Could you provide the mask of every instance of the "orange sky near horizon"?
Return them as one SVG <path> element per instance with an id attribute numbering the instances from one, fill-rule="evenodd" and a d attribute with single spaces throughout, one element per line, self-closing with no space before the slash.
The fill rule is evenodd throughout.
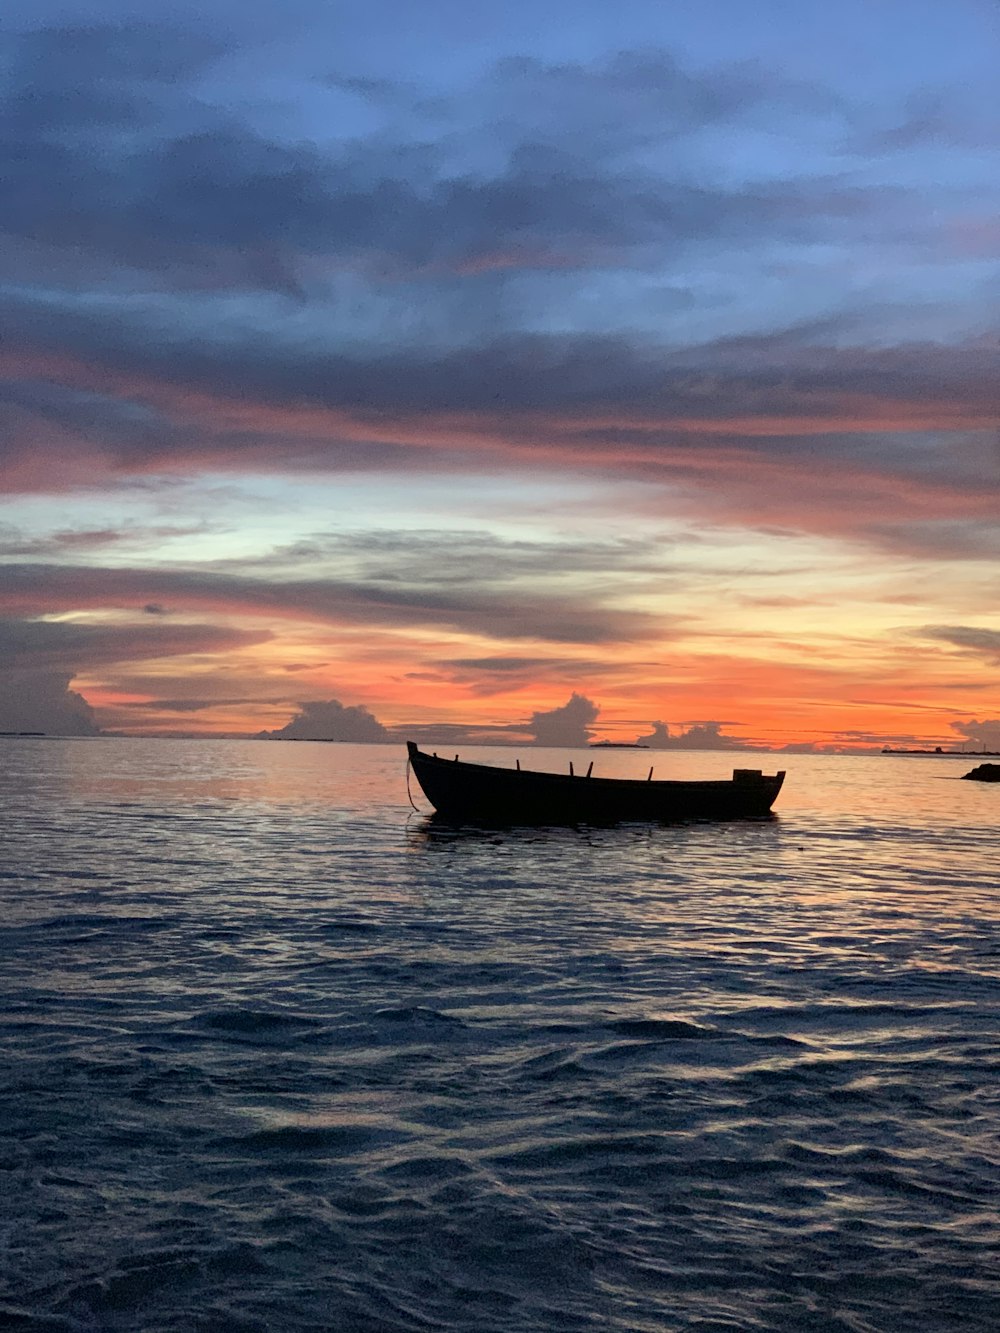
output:
<path id="1" fill-rule="evenodd" d="M 560 644 L 558 656 L 544 637 L 502 639 L 482 634 L 332 623 L 326 619 L 298 620 L 284 607 L 281 619 L 236 607 L 224 612 L 227 626 L 251 637 L 245 646 L 107 665 L 73 680 L 108 730 L 130 734 L 249 734 L 284 727 L 297 712 L 297 701 L 333 698 L 366 708 L 389 729 L 420 731 L 443 723 L 465 728 L 479 739 L 525 739 L 533 712 L 557 709 L 576 691 L 600 708 L 592 736 L 631 741 L 660 719 L 676 734 L 699 722 L 714 721 L 736 742 L 779 748 L 792 744 L 851 749 L 894 744 L 959 744 L 965 739 L 951 724 L 994 714 L 997 696 L 994 672 L 984 651 L 920 637 L 897 608 L 895 624 L 872 625 L 872 608 L 856 613 L 809 604 L 805 597 L 791 607 L 751 607 L 742 625 L 703 610 L 697 621 L 674 612 L 679 623 L 662 639 L 654 628 L 639 642 L 604 642 L 596 659 L 592 645 Z M 103 615 L 76 611 L 72 623 L 94 626 Z M 110 617 L 121 629 L 132 618 L 121 610 Z M 644 609 L 657 601 L 644 591 Z"/>

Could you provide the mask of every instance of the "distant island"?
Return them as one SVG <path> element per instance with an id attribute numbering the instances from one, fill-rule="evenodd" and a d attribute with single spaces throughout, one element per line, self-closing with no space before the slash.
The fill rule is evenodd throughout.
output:
<path id="1" fill-rule="evenodd" d="M 636 742 L 632 743 L 626 742 L 617 742 L 609 740 L 600 740 L 602 741 L 591 742 L 588 748 L 615 748 L 638 749 L 650 749 L 649 745 Z"/>
<path id="2" fill-rule="evenodd" d="M 882 755 L 912 755 L 921 756 L 966 758 L 977 755 L 984 755 L 988 757 L 1000 756 L 1000 752 L 985 750 L 965 750 L 959 751 L 947 750 L 939 746 L 932 749 L 883 747 L 881 751 Z"/>

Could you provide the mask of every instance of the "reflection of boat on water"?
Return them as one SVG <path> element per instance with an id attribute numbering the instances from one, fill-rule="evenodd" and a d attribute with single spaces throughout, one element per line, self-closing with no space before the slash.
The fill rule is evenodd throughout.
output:
<path id="1" fill-rule="evenodd" d="M 652 780 L 652 768 L 647 779 L 592 778 L 592 762 L 585 774 L 575 774 L 571 762 L 569 775 L 489 766 L 443 758 L 420 751 L 414 742 L 407 742 L 409 762 L 426 797 L 440 816 L 457 821 L 505 824 L 604 824 L 625 821 L 667 822 L 694 819 L 729 819 L 768 815 L 786 774 L 764 775 L 760 770 L 736 769 L 728 780 Z"/>

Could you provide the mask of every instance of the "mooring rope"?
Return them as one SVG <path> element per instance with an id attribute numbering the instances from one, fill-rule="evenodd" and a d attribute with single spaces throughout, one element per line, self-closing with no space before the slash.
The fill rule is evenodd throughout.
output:
<path id="1" fill-rule="evenodd" d="M 406 764 L 406 781 L 407 793 L 410 805 L 416 811 L 420 813 L 419 807 L 417 807 L 412 798 L 410 786 L 410 773 L 412 764 L 408 756 Z"/>

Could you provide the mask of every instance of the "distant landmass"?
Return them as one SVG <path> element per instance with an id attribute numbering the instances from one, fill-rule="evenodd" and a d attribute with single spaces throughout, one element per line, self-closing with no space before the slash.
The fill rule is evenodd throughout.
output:
<path id="1" fill-rule="evenodd" d="M 982 755 L 989 757 L 1000 755 L 999 751 L 981 750 L 946 750 L 942 747 L 926 748 L 903 748 L 883 747 L 881 751 L 882 755 L 907 755 L 941 757 L 965 758 Z"/>

